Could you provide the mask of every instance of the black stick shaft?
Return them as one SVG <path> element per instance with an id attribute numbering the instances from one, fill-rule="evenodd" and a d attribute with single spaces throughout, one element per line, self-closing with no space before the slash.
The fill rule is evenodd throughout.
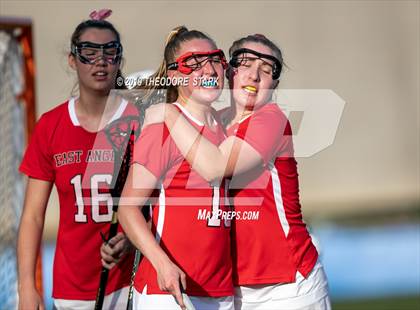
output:
<path id="1" fill-rule="evenodd" d="M 109 271 L 109 270 L 103 267 L 101 271 L 100 282 L 101 284 L 105 284 L 99 287 L 96 299 L 95 308 L 93 309 L 98 310 L 102 309 L 104 301 L 106 285 L 108 279 Z"/>
<path id="2" fill-rule="evenodd" d="M 132 144 L 134 140 L 134 131 L 132 130 L 130 134 L 128 142 L 121 163 L 121 168 L 118 164 L 114 164 L 116 168 L 120 168 L 115 184 L 111 191 L 113 199 L 120 197 L 122 190 L 124 184 L 127 177 L 129 167 L 131 158 Z M 94 310 L 102 310 L 104 301 L 106 288 L 108 280 L 109 271 L 106 267 L 102 267 L 99 286 L 96 299 L 95 306 Z M 117 215 L 118 207 L 118 203 L 114 199 L 112 218 L 110 226 L 108 235 L 107 242 L 112 238 L 116 236 L 118 229 L 118 219 Z"/>
<path id="3" fill-rule="evenodd" d="M 94 310 L 101 310 L 103 307 L 104 300 L 107 283 L 108 279 L 109 271 L 106 267 L 102 267 L 100 278 L 100 282 L 97 294 L 95 306 Z M 113 211 L 111 224 L 110 227 L 107 242 L 117 234 L 118 229 L 117 212 Z"/>
<path id="4" fill-rule="evenodd" d="M 126 310 L 132 310 L 133 308 L 133 297 L 134 291 L 133 293 L 134 287 L 134 280 L 138 267 L 141 258 L 141 254 L 139 250 L 136 250 L 135 253 L 135 259 L 134 259 L 132 272 L 129 290 L 127 305 Z"/>

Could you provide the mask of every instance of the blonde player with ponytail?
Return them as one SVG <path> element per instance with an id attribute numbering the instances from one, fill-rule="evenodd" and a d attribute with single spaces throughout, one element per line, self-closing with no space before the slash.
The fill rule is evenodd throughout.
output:
<path id="1" fill-rule="evenodd" d="M 162 123 L 143 127 L 142 132 L 135 146 L 132 165 L 122 195 L 118 213 L 120 222 L 131 241 L 145 257 L 141 262 L 135 279 L 134 308 L 139 309 L 177 309 L 187 307 L 180 291 L 185 290 L 196 309 L 233 309 L 233 292 L 230 247 L 230 222 L 222 220 L 217 216 L 218 210 L 227 211 L 226 206 L 222 204 L 224 193 L 224 180 L 217 180 L 211 184 L 201 177 L 187 161 L 173 141 L 166 126 Z M 191 125 L 203 136 L 217 145 L 225 139 L 224 130 L 210 105 L 220 96 L 223 86 L 224 72 L 226 61 L 223 53 L 211 38 L 199 31 L 179 27 L 172 30 L 165 43 L 164 61 L 157 72 L 148 80 L 153 82 L 157 78 L 167 78 L 184 81 L 180 84 L 167 87 L 167 102 L 181 113 Z M 152 202 L 152 227 L 150 231 L 138 207 L 143 207 L 149 197 L 155 198 Z M 150 87 L 150 82 L 142 87 L 149 89 L 146 96 L 152 96 L 159 91 L 159 87 Z M 205 218 L 198 217 L 203 213 L 211 215 Z"/>

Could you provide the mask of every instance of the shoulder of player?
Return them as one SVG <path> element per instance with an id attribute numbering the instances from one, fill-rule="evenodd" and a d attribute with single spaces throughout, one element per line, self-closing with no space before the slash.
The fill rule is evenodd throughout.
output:
<path id="1" fill-rule="evenodd" d="M 48 111 L 42 114 L 38 120 L 32 134 L 33 137 L 37 137 L 38 141 L 45 141 L 43 147 L 47 147 L 50 145 L 54 144 L 54 138 L 56 137 L 61 138 L 55 134 L 59 131 L 57 129 L 64 123 L 63 120 L 65 116 L 68 111 L 68 101 L 64 101 L 66 102 L 62 103 Z"/>
<path id="2" fill-rule="evenodd" d="M 269 113 L 269 112 L 273 113 L 277 113 L 284 116 L 284 113 L 278 104 L 274 102 L 270 102 L 262 106 L 257 112 L 260 113 Z"/>
<path id="3" fill-rule="evenodd" d="M 148 125 L 142 129 L 141 136 L 153 136 L 157 139 L 158 137 L 162 137 L 162 141 L 165 141 L 169 136 L 170 138 L 170 133 L 168 128 L 165 123 L 156 123 Z"/>
<path id="4" fill-rule="evenodd" d="M 282 110 L 277 103 L 271 102 L 273 103 L 268 103 L 253 113 L 253 114 L 252 118 L 263 117 L 269 117 L 279 121 L 287 122 L 288 120 L 285 114 Z"/>
<path id="5" fill-rule="evenodd" d="M 63 117 L 69 113 L 68 110 L 68 104 L 69 100 L 66 100 L 66 101 L 53 108 L 46 112 L 42 114 L 38 121 L 38 124 L 46 126 L 46 125 L 57 124 L 61 122 Z"/>

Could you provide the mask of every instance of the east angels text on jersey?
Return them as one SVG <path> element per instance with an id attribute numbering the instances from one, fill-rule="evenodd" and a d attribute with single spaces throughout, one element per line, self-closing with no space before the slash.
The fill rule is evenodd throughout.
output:
<path id="1" fill-rule="evenodd" d="M 83 150 L 76 150 L 59 153 L 53 155 L 55 162 L 56 167 L 60 167 L 66 165 L 80 163 L 84 160 L 86 162 L 114 162 L 114 151 L 111 149 L 92 149 L 87 151 L 87 156 L 82 160 Z"/>

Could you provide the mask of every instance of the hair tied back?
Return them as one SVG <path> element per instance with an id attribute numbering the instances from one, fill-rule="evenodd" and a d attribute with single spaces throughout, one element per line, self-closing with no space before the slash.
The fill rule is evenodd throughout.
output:
<path id="1" fill-rule="evenodd" d="M 254 37 L 260 38 L 263 39 L 267 39 L 265 35 L 257 33 L 253 35 L 255 36 Z"/>
<path id="2" fill-rule="evenodd" d="M 177 26 L 179 27 L 175 27 L 168 35 L 165 41 L 165 46 L 166 46 L 176 37 L 181 34 L 185 32 L 188 32 L 188 28 L 184 26 Z"/>

